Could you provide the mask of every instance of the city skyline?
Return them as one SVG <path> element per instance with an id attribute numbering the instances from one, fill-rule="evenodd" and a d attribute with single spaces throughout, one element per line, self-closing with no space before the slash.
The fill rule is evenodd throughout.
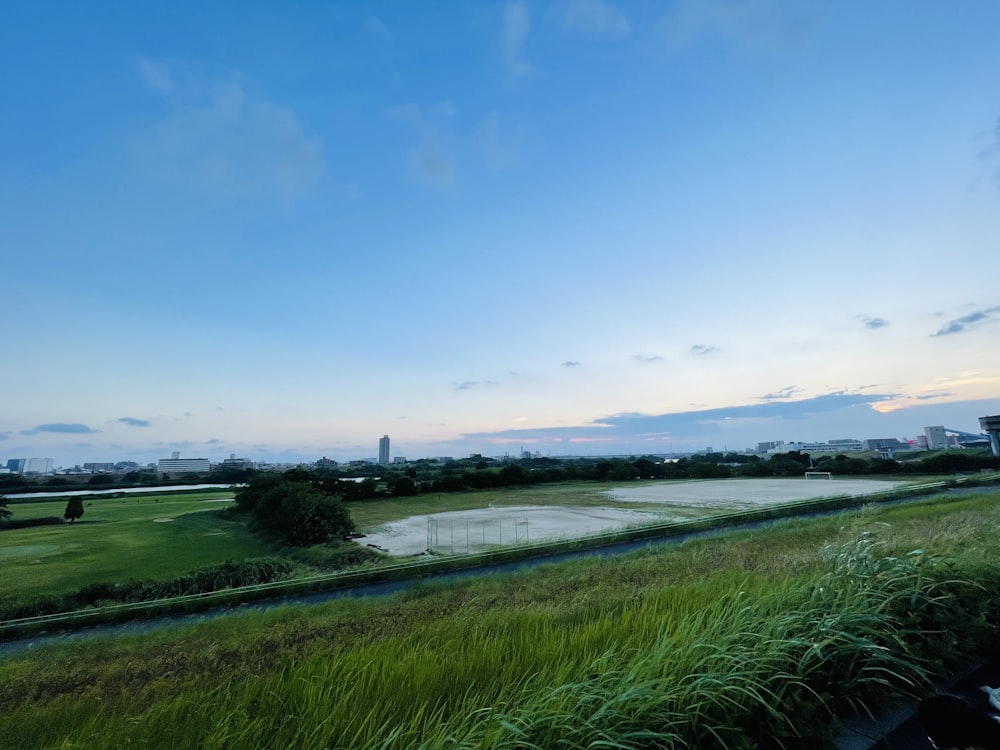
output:
<path id="1" fill-rule="evenodd" d="M 566 453 L 533 451 L 524 449 L 538 446 L 530 440 L 515 446 L 511 442 L 502 453 L 477 452 L 449 455 L 442 453 L 417 456 L 409 460 L 452 458 L 463 459 L 469 456 L 482 455 L 492 458 L 517 458 L 524 452 L 543 457 L 571 458 L 576 457 L 663 455 L 717 452 L 758 453 L 781 451 L 783 446 L 788 450 L 810 450 L 802 444 L 837 443 L 858 443 L 857 447 L 843 448 L 847 452 L 877 450 L 877 446 L 864 447 L 865 443 L 878 443 L 884 440 L 900 442 L 900 446 L 890 445 L 895 449 L 902 449 L 902 445 L 909 442 L 913 450 L 933 450 L 943 448 L 948 441 L 946 433 L 962 433 L 966 438 L 972 435 L 988 436 L 981 429 L 967 430 L 945 425 L 926 425 L 921 429 L 902 435 L 872 434 L 853 434 L 848 438 L 846 432 L 838 437 L 829 436 L 824 439 L 791 439 L 759 440 L 754 444 L 738 447 L 734 445 L 685 447 L 679 444 L 677 451 L 669 442 L 666 450 L 602 451 L 598 449 L 586 450 L 586 445 L 575 448 L 573 443 L 565 443 L 572 449 Z M 213 450 L 211 463 L 229 462 L 296 465 L 331 460 L 326 454 L 319 456 L 303 454 L 287 455 L 281 457 L 265 456 L 238 456 L 230 451 L 226 457 Z M 137 456 L 126 458 L 120 456 L 110 461 L 85 461 L 67 465 L 51 458 L 16 457 L 0 460 L 0 466 L 33 461 L 49 461 L 49 470 L 93 466 L 110 466 L 115 463 L 134 464 L 129 468 L 140 468 L 140 464 L 133 461 Z M 369 456 L 360 445 L 357 451 L 340 456 L 338 462 L 343 463 L 358 460 L 387 465 L 404 459 L 392 459 L 389 450 L 389 435 L 383 435 L 378 442 L 378 457 Z M 150 454 L 139 457 L 144 466 L 154 466 L 166 460 L 190 460 L 203 457 L 186 456 L 182 459 L 180 450 L 172 450 L 170 459 Z"/>
<path id="2" fill-rule="evenodd" d="M 0 119 L 0 239 L 8 281 L 0 310 L 14 336 L 0 372 L 0 457 L 52 456 L 63 465 L 184 455 L 295 462 L 323 457 L 370 458 L 373 436 L 389 433 L 407 456 L 503 454 L 522 447 L 546 455 L 643 454 L 750 448 L 760 441 L 915 436 L 928 424 L 978 432 L 977 417 L 1000 412 L 1000 60 L 995 53 L 1000 4 L 971 0 L 960 11 L 928 0 L 871 4 L 853 0 L 571 0 L 420 4 L 160 4 L 156 13 L 114 4 L 101 12 L 42 0 L 0 10 L 0 90 L 8 117 Z"/>

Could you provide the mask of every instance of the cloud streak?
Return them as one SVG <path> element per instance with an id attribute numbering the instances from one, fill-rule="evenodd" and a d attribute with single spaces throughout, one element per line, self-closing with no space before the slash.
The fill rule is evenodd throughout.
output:
<path id="1" fill-rule="evenodd" d="M 690 347 L 689 353 L 695 356 L 705 356 L 717 352 L 716 347 L 697 344 Z"/>
<path id="2" fill-rule="evenodd" d="M 664 357 L 659 355 L 647 355 L 639 353 L 632 356 L 633 360 L 643 365 L 657 364 L 665 361 Z"/>
<path id="3" fill-rule="evenodd" d="M 857 318 L 865 328 L 874 330 L 890 325 L 889 321 L 880 317 L 875 317 L 860 315 Z"/>
<path id="4" fill-rule="evenodd" d="M 30 430 L 22 430 L 21 435 L 35 435 L 41 433 L 72 434 L 94 434 L 100 431 L 91 428 L 86 425 L 78 423 L 48 423 L 41 424 Z"/>
<path id="5" fill-rule="evenodd" d="M 777 430 L 784 422 L 800 422 L 820 414 L 827 414 L 858 406 L 870 406 L 892 398 L 894 394 L 850 394 L 842 392 L 834 392 L 825 395 L 794 401 L 772 401 L 764 403 L 651 415 L 636 413 L 625 413 L 608 416 L 580 426 L 506 430 L 497 432 L 469 434 L 465 438 L 485 440 L 507 440 L 534 439 L 547 442 L 625 442 L 636 439 L 649 440 L 683 440 L 716 428 L 724 422 L 730 429 L 738 425 L 769 423 Z"/>
<path id="6" fill-rule="evenodd" d="M 149 427 L 151 423 L 147 420 L 129 417 L 123 417 L 116 420 L 117 422 L 127 426 L 138 427 Z"/>
<path id="7" fill-rule="evenodd" d="M 1000 312 L 1000 306 L 994 306 L 982 310 L 976 311 L 967 315 L 951 320 L 939 329 L 932 337 L 940 337 L 964 332 L 982 322 L 993 319 L 996 314 Z"/>
<path id="8" fill-rule="evenodd" d="M 454 385 L 454 389 L 457 391 L 467 391 L 479 387 L 493 386 L 498 384 L 494 381 L 487 380 L 481 381 L 475 380 L 477 381 L 463 381 Z"/>
<path id="9" fill-rule="evenodd" d="M 759 398 L 764 401 L 769 401 L 790 399 L 801 390 L 795 386 L 788 386 L 777 391 L 766 394 Z"/>

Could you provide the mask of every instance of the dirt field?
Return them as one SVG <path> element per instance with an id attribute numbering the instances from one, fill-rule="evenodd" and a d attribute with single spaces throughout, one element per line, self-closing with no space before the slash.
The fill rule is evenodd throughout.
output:
<path id="1" fill-rule="evenodd" d="M 419 555 L 431 550 L 439 554 L 464 554 L 499 545 L 512 545 L 549 539 L 570 538 L 639 524 L 682 519 L 726 509 L 734 509 L 836 495 L 862 495 L 894 488 L 905 483 L 872 480 L 836 479 L 729 479 L 721 480 L 651 484 L 615 487 L 607 492 L 609 507 L 537 506 L 492 507 L 412 516 L 367 530 L 366 536 L 358 541 L 400 556 Z M 644 510 L 621 508 L 620 503 L 646 503 Z M 649 509 L 649 504 L 662 504 L 663 509 Z"/>
<path id="2" fill-rule="evenodd" d="M 748 507 L 839 495 L 864 495 L 904 486 L 905 482 L 898 482 L 862 479 L 803 479 L 795 478 L 763 479 L 729 479 L 675 483 L 655 485 L 625 486 L 611 490 L 609 494 L 615 502 L 635 502 L 734 508 Z"/>

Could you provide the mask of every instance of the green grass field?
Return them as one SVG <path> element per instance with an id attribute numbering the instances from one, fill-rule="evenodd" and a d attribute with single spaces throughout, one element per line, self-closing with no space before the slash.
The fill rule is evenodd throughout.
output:
<path id="1" fill-rule="evenodd" d="M 232 498 L 232 491 L 222 491 L 176 494 L 146 494 L 114 498 L 91 497 L 84 500 L 84 517 L 74 523 L 0 531 L 0 559 L 8 579 L 0 592 L 0 601 L 18 600 L 37 595 L 54 595 L 73 592 L 89 584 L 136 580 L 156 580 L 182 575 L 198 568 L 273 553 L 273 549 L 238 524 L 221 518 L 213 512 L 227 506 L 223 500 Z M 358 527 L 369 527 L 417 514 L 508 505 L 610 505 L 605 493 L 613 485 L 581 482 L 514 489 L 407 497 L 349 504 L 349 510 Z M 66 498 L 16 502 L 9 506 L 18 520 L 62 516 Z"/>
<path id="2" fill-rule="evenodd" d="M 214 511 L 224 507 L 233 492 L 220 490 L 194 493 L 141 494 L 118 498 L 93 496 L 84 500 L 84 517 L 75 523 L 0 531 L 0 559 L 8 578 L 0 593 L 0 603 L 20 602 L 35 596 L 72 593 L 89 584 L 160 580 L 180 576 L 199 568 L 273 554 L 275 550 L 238 524 L 219 517 Z M 432 494 L 350 503 L 348 509 L 358 528 L 367 530 L 405 517 L 440 512 L 527 505 L 601 507 L 664 510 L 660 503 L 616 502 L 608 497 L 608 490 L 621 486 L 620 482 L 585 482 L 581 481 L 455 493 Z M 18 501 L 9 506 L 19 520 L 63 515 L 66 499 L 40 499 L 36 501 Z M 717 514 L 722 508 L 675 507 L 675 514 L 693 518 Z M 640 481 L 630 485 L 666 484 Z"/>
<path id="3" fill-rule="evenodd" d="M 429 582 L 394 597 L 252 612 L 129 636 L 39 648 L 0 660 L 0 746 L 14 750 L 41 748 L 198 747 L 255 750 L 259 748 L 493 748 L 566 747 L 759 748 L 761 739 L 783 738 L 783 747 L 828 748 L 836 733 L 834 715 L 859 700 L 874 709 L 925 689 L 979 648 L 996 642 L 1000 571 L 1000 491 L 779 522 L 769 528 L 724 534 L 618 556 L 549 564 L 527 571 L 451 582 Z"/>
<path id="4" fill-rule="evenodd" d="M 129 580 L 155 580 L 181 575 L 198 568 L 268 554 L 270 548 L 239 524 L 221 519 L 215 512 L 226 505 L 221 499 L 232 497 L 232 493 L 223 491 L 191 494 L 149 495 L 115 498 L 88 499 L 84 501 L 84 516 L 78 522 L 0 531 L 0 562 L 4 569 L 4 584 L 0 594 L 2 600 L 71 592 L 91 583 L 110 583 Z M 67 500 L 20 502 L 10 506 L 16 519 L 62 516 Z"/>

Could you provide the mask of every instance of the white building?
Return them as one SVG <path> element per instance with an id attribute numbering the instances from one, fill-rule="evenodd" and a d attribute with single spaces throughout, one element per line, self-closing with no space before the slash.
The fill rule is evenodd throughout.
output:
<path id="1" fill-rule="evenodd" d="M 25 464 L 24 473 L 50 474 L 53 470 L 53 458 L 28 458 Z"/>
<path id="2" fill-rule="evenodd" d="M 162 473 L 170 474 L 191 473 L 202 473 L 210 471 L 210 461 L 206 458 L 196 458 L 182 459 L 176 456 L 170 459 L 159 459 L 157 466 L 157 470 Z"/>
<path id="3" fill-rule="evenodd" d="M 51 474 L 53 471 L 53 458 L 24 458 L 22 459 L 9 459 L 7 462 L 7 467 L 12 473 L 29 474 Z"/>
<path id="4" fill-rule="evenodd" d="M 793 451 L 808 453 L 832 452 L 837 453 L 859 452 L 863 450 L 862 441 L 853 439 L 840 439 L 824 442 L 790 442 L 781 444 L 768 450 L 769 454 L 785 453 Z"/>

